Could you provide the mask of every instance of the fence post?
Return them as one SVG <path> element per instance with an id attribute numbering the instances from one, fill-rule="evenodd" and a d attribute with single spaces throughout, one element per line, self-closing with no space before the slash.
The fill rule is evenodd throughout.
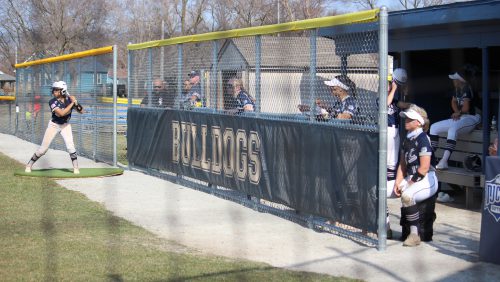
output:
<path id="1" fill-rule="evenodd" d="M 16 92 L 15 109 L 16 113 L 15 124 L 15 131 L 14 135 L 16 135 L 16 137 L 18 132 L 19 114 L 19 80 L 21 75 L 19 74 L 22 69 L 17 69 L 16 74 Z"/>
<path id="2" fill-rule="evenodd" d="M 255 105 L 256 107 L 255 111 L 257 112 L 257 116 L 259 116 L 261 111 L 261 35 L 257 35 L 255 38 L 255 51 L 256 55 L 255 74 L 255 97 L 256 101 Z"/>
<path id="3" fill-rule="evenodd" d="M 218 53 L 218 41 L 214 39 L 213 44 L 213 51 L 212 66 L 212 70 L 210 82 L 211 95 L 210 100 L 210 105 L 213 109 L 217 109 L 218 107 L 216 99 L 217 99 L 217 71 L 218 67 L 217 63 L 218 63 L 217 57 Z"/>
<path id="4" fill-rule="evenodd" d="M 315 117 L 313 113 L 315 109 L 316 105 L 315 101 L 316 99 L 316 93 L 315 89 L 316 83 L 315 85 L 316 79 L 316 74 L 317 52 L 317 29 L 313 29 L 312 31 L 311 29 L 310 40 L 310 88 L 311 102 L 310 106 L 311 111 L 310 118 L 311 121 L 314 121 Z"/>
<path id="5" fill-rule="evenodd" d="M 386 248 L 386 241 L 387 237 L 386 226 L 387 192 L 387 171 L 386 173 L 387 162 L 387 97 L 388 53 L 388 17 L 387 8 L 384 6 L 380 8 L 379 21 L 379 56 L 380 60 L 379 65 L 379 115 L 378 119 L 379 129 L 379 180 L 379 187 L 378 222 L 378 250 L 383 252 Z"/>
<path id="6" fill-rule="evenodd" d="M 34 81 L 34 68 L 30 68 L 29 76 L 30 78 L 30 93 L 31 93 L 30 97 L 31 101 L 29 101 L 31 104 L 31 117 L 30 121 L 31 127 L 31 142 L 34 143 L 38 143 L 36 139 L 35 120 L 35 100 Z"/>
<path id="7" fill-rule="evenodd" d="M 41 66 L 41 71 L 40 69 L 41 74 L 40 85 L 41 87 L 40 92 L 41 90 L 40 97 L 41 95 L 40 101 L 43 102 L 43 87 L 45 80 L 45 66 L 43 63 Z M 40 114 L 41 118 L 41 123 L 42 129 L 45 124 L 44 118 L 45 116 L 44 112 L 45 106 L 44 108 L 42 103 L 41 107 L 42 106 Z M 40 138 L 43 139 L 43 137 Z M 41 141 L 40 142 L 41 144 Z"/>
<path id="8" fill-rule="evenodd" d="M 118 50 L 117 45 L 113 45 L 113 166 L 116 167 L 117 165 L 117 52 Z"/>
<path id="9" fill-rule="evenodd" d="M 148 107 L 152 107 L 152 78 L 153 74 L 152 59 L 152 48 L 148 48 L 148 61 L 147 84 L 148 105 Z"/>
<path id="10" fill-rule="evenodd" d="M 78 115 L 79 119 L 79 123 L 78 140 L 78 144 L 79 150 L 84 151 L 82 147 L 82 132 L 84 127 L 82 124 L 82 115 L 80 114 Z M 82 84 L 81 65 L 81 60 L 78 60 L 78 69 L 77 74 L 79 83 L 78 84 L 78 93 L 80 100 L 82 97 L 81 98 L 82 90 Z"/>
<path id="11" fill-rule="evenodd" d="M 128 106 L 127 104 L 127 126 L 125 130 L 125 137 L 127 140 L 128 126 L 128 110 L 131 108 L 132 104 L 131 77 L 133 69 L 134 59 L 134 54 L 131 50 L 127 50 L 128 60 L 127 69 L 128 67 L 127 74 L 127 87 L 126 89 Z M 131 168 L 131 164 L 127 162 L 128 164 L 128 169 L 130 170 Z"/>
<path id="12" fill-rule="evenodd" d="M 178 44 L 177 46 L 178 54 L 177 73 L 178 73 L 177 78 L 177 83 L 179 107 L 177 108 L 182 108 L 183 102 L 182 92 L 183 90 L 183 82 L 182 78 L 183 70 L 183 49 L 182 44 Z"/>
<path id="13" fill-rule="evenodd" d="M 98 106 L 97 102 L 98 102 L 96 90 L 97 84 L 97 57 L 93 58 L 94 65 L 93 84 L 92 86 L 93 90 L 93 95 L 95 103 L 93 114 L 93 160 L 96 161 L 97 157 L 97 129 L 98 125 L 97 120 L 98 116 L 97 109 L 98 111 Z"/>

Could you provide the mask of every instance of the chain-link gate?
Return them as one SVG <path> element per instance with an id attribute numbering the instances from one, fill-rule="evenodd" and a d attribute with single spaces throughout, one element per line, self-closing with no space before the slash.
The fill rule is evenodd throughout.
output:
<path id="1" fill-rule="evenodd" d="M 51 118 L 51 111 L 48 103 L 52 96 L 51 86 L 53 82 L 62 80 L 66 82 L 69 94 L 76 97 L 84 109 L 84 114 L 78 114 L 74 110 L 71 119 L 75 146 L 79 155 L 86 156 L 97 161 L 101 161 L 111 164 L 116 164 L 116 103 L 112 103 L 116 95 L 116 47 L 111 46 L 55 57 L 32 61 L 16 65 L 16 110 L 14 114 L 11 110 L 8 116 L 3 114 L 1 118 L 9 120 L 9 126 L 2 127 L 2 132 L 13 134 L 18 137 L 36 144 L 41 144 L 47 125 Z M 50 148 L 65 150 L 65 146 L 62 138 L 55 138 Z M 106 98 L 110 99 L 111 103 L 104 102 Z"/>

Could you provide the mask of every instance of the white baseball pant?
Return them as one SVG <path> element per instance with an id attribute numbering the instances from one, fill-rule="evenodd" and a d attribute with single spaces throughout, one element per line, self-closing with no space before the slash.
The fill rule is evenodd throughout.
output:
<path id="1" fill-rule="evenodd" d="M 470 115 L 466 114 L 459 117 L 461 118 L 457 120 L 449 119 L 440 121 L 432 124 L 430 128 L 430 135 L 437 135 L 441 133 L 447 132 L 447 139 L 452 140 L 456 140 L 458 134 L 462 134 L 466 133 L 471 132 L 480 121 L 480 117 L 478 114 L 474 115 Z"/>
<path id="2" fill-rule="evenodd" d="M 399 154 L 399 150 L 400 142 L 398 128 L 396 127 L 388 127 L 387 130 L 387 180 L 391 180 L 395 179 L 396 175 L 397 165 Z"/>
<path id="3" fill-rule="evenodd" d="M 51 121 L 49 121 L 48 126 L 45 132 L 42 143 L 36 152 L 36 156 L 41 156 L 45 154 L 56 135 L 60 133 L 64 140 L 67 149 L 70 154 L 75 153 L 76 151 L 73 140 L 72 129 L 69 123 L 62 124 L 58 124 Z"/>

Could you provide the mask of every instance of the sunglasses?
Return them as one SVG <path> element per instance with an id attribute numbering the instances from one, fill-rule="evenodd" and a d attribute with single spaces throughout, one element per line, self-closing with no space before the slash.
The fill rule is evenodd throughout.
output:
<path id="1" fill-rule="evenodd" d="M 160 89 L 163 87 L 161 86 L 153 86 L 154 89 Z"/>

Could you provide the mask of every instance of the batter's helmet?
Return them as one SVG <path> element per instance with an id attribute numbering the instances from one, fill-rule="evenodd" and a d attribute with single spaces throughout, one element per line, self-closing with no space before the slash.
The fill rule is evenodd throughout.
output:
<path id="1" fill-rule="evenodd" d="M 69 95 L 68 94 L 67 89 L 67 84 L 63 81 L 57 81 L 53 83 L 52 86 L 53 89 L 61 89 L 61 93 L 65 96 Z"/>
<path id="2" fill-rule="evenodd" d="M 407 80 L 407 74 L 406 70 L 401 68 L 398 68 L 394 70 L 392 76 L 395 82 L 401 85 L 404 84 L 406 84 Z"/>

